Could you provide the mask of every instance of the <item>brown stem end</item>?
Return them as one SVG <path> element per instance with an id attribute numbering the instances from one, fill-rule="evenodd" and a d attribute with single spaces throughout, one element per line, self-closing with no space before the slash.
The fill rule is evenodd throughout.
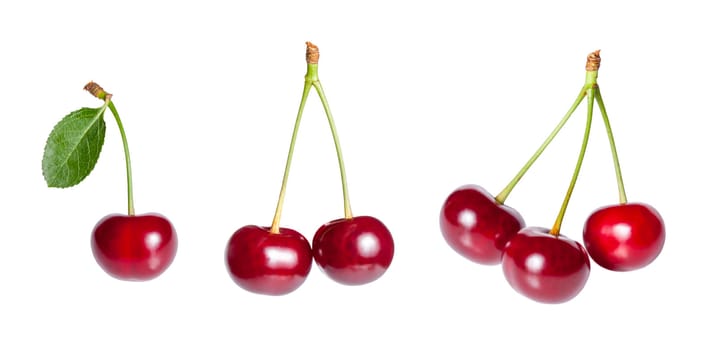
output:
<path id="1" fill-rule="evenodd" d="M 600 54 L 600 50 L 596 50 L 588 55 L 587 59 L 586 68 L 587 71 L 598 71 L 598 70 L 600 66 L 601 59 Z"/>
<path id="2" fill-rule="evenodd" d="M 319 50 L 317 46 L 312 43 L 307 41 L 306 43 L 307 47 L 306 52 L 306 60 L 308 64 L 317 64 L 319 59 Z"/>
<path id="3" fill-rule="evenodd" d="M 84 90 L 86 90 L 91 94 L 101 100 L 107 101 L 111 99 L 112 95 L 112 94 L 108 93 L 98 84 L 92 81 L 91 81 L 84 86 Z"/>

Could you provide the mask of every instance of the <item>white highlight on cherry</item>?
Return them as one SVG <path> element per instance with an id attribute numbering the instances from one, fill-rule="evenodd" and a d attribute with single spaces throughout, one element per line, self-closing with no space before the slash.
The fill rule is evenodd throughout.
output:
<path id="1" fill-rule="evenodd" d="M 459 212 L 458 216 L 458 220 L 460 224 L 464 227 L 470 228 L 474 227 L 477 223 L 477 218 L 474 212 L 475 211 L 468 210 L 466 209 Z"/>
<path id="2" fill-rule="evenodd" d="M 627 242 L 632 236 L 632 232 L 630 226 L 626 224 L 621 223 L 613 226 L 613 234 L 616 239 L 621 243 Z M 630 253 L 629 247 L 623 244 L 619 244 L 615 250 L 613 251 L 613 255 L 617 257 L 622 259 L 626 259 L 629 257 Z"/>
<path id="3" fill-rule="evenodd" d="M 621 242 L 627 241 L 632 235 L 631 227 L 628 224 L 620 223 L 613 227 L 614 236 Z"/>
<path id="4" fill-rule="evenodd" d="M 145 236 L 145 242 L 146 246 L 152 249 L 155 249 L 161 244 L 162 238 L 160 234 L 156 232 L 152 232 Z M 160 267 L 161 261 L 158 256 L 151 256 L 148 261 L 148 265 L 149 269 L 154 270 Z"/>
<path id="5" fill-rule="evenodd" d="M 539 272 L 543 269 L 544 265 L 545 259 L 543 255 L 536 253 L 534 253 L 529 255 L 526 259 L 525 263 L 526 267 L 529 272 L 537 273 Z"/>
<path id="6" fill-rule="evenodd" d="M 537 253 L 533 253 L 528 256 L 525 261 L 525 265 L 527 270 L 531 273 L 539 273 L 544 267 L 545 259 L 543 255 Z M 540 288 L 541 284 L 538 277 L 530 275 L 527 279 L 527 283 L 533 288 Z"/>
<path id="7" fill-rule="evenodd" d="M 272 268 L 290 268 L 295 266 L 298 261 L 298 257 L 295 251 L 279 247 L 269 247 L 264 250 L 268 259 L 267 265 Z"/>
<path id="8" fill-rule="evenodd" d="M 380 245 L 378 239 L 372 234 L 363 234 L 358 237 L 357 242 L 359 254 L 365 257 L 373 257 L 377 255 L 380 249 Z"/>
<path id="9" fill-rule="evenodd" d="M 146 246 L 153 249 L 158 247 L 160 244 L 162 239 L 160 234 L 156 232 L 152 232 L 145 237 L 145 242 Z"/>

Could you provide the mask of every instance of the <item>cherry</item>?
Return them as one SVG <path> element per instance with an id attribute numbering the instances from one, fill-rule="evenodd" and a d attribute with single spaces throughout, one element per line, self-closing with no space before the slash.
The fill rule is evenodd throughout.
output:
<path id="1" fill-rule="evenodd" d="M 593 93 L 600 109 L 610 145 L 619 193 L 619 204 L 600 208 L 591 214 L 586 221 L 583 231 L 583 238 L 587 251 L 595 262 L 606 269 L 617 271 L 628 271 L 641 268 L 649 264 L 661 253 L 665 240 L 664 223 L 659 213 L 652 207 L 646 204 L 634 203 L 628 203 L 613 134 L 600 90 L 595 80 Z M 599 51 L 596 51 L 596 71 L 599 66 Z"/>
<path id="2" fill-rule="evenodd" d="M 369 216 L 360 216 L 356 217 L 336 219 L 325 224 L 318 229 L 313 239 L 313 255 L 316 262 L 329 277 L 335 281 L 348 285 L 359 285 L 371 282 L 382 276 L 391 264 L 394 253 L 394 244 L 392 236 L 384 224 L 376 218 Z"/>
<path id="3" fill-rule="evenodd" d="M 246 290 L 256 293 L 268 295 L 282 295 L 290 293 L 302 285 L 306 279 L 311 268 L 312 258 L 311 248 L 307 239 L 297 231 L 281 227 L 277 233 L 272 233 L 269 227 L 262 227 L 254 225 L 248 225 L 239 229 L 231 236 L 226 249 L 226 264 L 233 281 Z"/>
<path id="4" fill-rule="evenodd" d="M 318 67 L 319 53 L 318 46 L 306 41 L 307 48 L 306 52 L 307 70 L 301 104 L 299 108 L 299 118 L 310 89 L 314 87 L 324 108 L 333 139 L 340 172 L 343 196 L 344 218 L 333 220 L 320 227 L 314 236 L 313 243 L 313 252 L 316 263 L 320 266 L 322 271 L 335 281 L 347 285 L 360 285 L 372 282 L 382 276 L 388 268 L 392 261 L 394 253 L 394 243 L 392 235 L 382 222 L 371 216 L 360 216 L 354 217 L 351 209 L 344 163 L 336 126 L 321 83 L 318 77 Z"/>
<path id="5" fill-rule="evenodd" d="M 104 140 L 105 129 L 104 114 L 107 108 L 111 111 L 117 124 L 123 144 L 125 160 L 127 188 L 127 214 L 110 214 L 101 219 L 95 226 L 91 235 L 91 246 L 94 257 L 99 266 L 111 276 L 121 280 L 144 281 L 156 278 L 167 269 L 174 259 L 177 251 L 177 237 L 173 226 L 167 218 L 159 214 L 154 213 L 135 215 L 130 155 L 126 134 L 118 112 L 112 100 L 112 94 L 108 93 L 96 83 L 91 81 L 83 88 L 105 103 L 99 108 L 82 108 L 69 114 L 55 126 L 48 139 L 43 157 L 43 174 L 49 187 L 67 188 L 80 183 L 91 173 L 99 157 Z"/>
<path id="6" fill-rule="evenodd" d="M 528 168 L 531 163 L 543 150 L 570 117 L 585 97 L 587 98 L 587 114 L 585 130 L 574 171 L 559 212 L 552 229 L 537 227 L 522 228 L 505 246 L 502 262 L 503 272 L 509 284 L 519 293 L 535 301 L 546 303 L 561 303 L 571 300 L 584 288 L 590 273 L 590 263 L 588 254 L 583 246 L 560 233 L 562 223 L 581 169 L 590 134 L 595 98 L 600 102 L 596 81 L 599 62 L 599 50 L 588 55 L 586 80 L 576 99 L 564 117 L 523 169 Z"/>
<path id="7" fill-rule="evenodd" d="M 594 261 L 604 268 L 615 271 L 630 271 L 645 267 L 655 260 L 662 250 L 665 240 L 665 232 L 663 219 L 657 211 L 650 205 L 637 203 L 622 204 L 602 207 L 590 214 L 584 225 L 583 238 L 586 250 Z"/>
<path id="8" fill-rule="evenodd" d="M 451 247 L 463 256 L 475 262 L 490 265 L 498 264 L 501 260 L 504 245 L 526 224 L 520 214 L 512 208 L 497 202 L 484 188 L 474 185 L 467 185 L 459 188 L 449 195 L 443 205 L 440 215 L 440 227 L 444 238 Z"/>
<path id="9" fill-rule="evenodd" d="M 165 271 L 174 260 L 177 250 L 177 237 L 173 226 L 168 219 L 159 214 L 128 215 L 118 214 L 112 214 L 104 217 L 97 223 L 92 232 L 91 246 L 94 257 L 101 268 L 107 273 L 115 278 L 124 280 L 143 281 L 155 278 Z"/>
<path id="10" fill-rule="evenodd" d="M 538 227 L 526 227 L 518 232 L 505 246 L 502 262 L 503 272 L 508 282 L 516 291 L 529 298 L 539 302 L 548 303 L 563 303 L 575 297 L 582 290 L 586 283 L 590 272 L 589 258 L 586 251 L 579 243 L 560 234 L 556 236 L 550 233 L 549 229 Z"/>
<path id="11" fill-rule="evenodd" d="M 285 166 L 281 187 L 272 224 L 268 227 L 253 225 L 246 225 L 235 231 L 228 241 L 225 251 L 225 260 L 227 269 L 231 278 L 237 285 L 246 290 L 254 293 L 277 296 L 287 294 L 292 292 L 302 285 L 310 271 L 313 260 L 310 244 L 304 236 L 295 230 L 280 227 L 280 218 L 282 213 L 288 181 L 291 163 L 303 110 L 308 93 L 308 84 L 306 84 L 297 116 L 295 122 Z"/>

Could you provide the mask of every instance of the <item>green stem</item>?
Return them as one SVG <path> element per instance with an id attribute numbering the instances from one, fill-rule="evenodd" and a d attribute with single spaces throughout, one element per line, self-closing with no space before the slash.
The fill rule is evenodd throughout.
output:
<path id="1" fill-rule="evenodd" d="M 307 98 L 309 94 L 312 83 L 309 79 L 307 73 L 306 77 L 301 100 L 294 127 L 288 153 L 280 192 L 275 213 L 270 230 L 271 233 L 279 233 L 279 225 L 283 207 L 292 158 L 303 112 Z"/>
<path id="2" fill-rule="evenodd" d="M 595 94 L 594 87 L 589 87 L 586 92 L 587 92 L 588 103 L 587 110 L 587 118 L 585 130 L 582 143 L 577 161 L 569 186 L 560 210 L 553 227 L 550 232 L 552 235 L 557 236 L 559 235 L 563 219 L 577 180 L 585 154 L 590 134 L 593 111 Z"/>
<path id="3" fill-rule="evenodd" d="M 542 144 L 527 162 L 519 171 L 516 175 L 500 193 L 495 198 L 497 202 L 501 204 L 504 203 L 508 196 L 516 185 L 522 178 L 524 175 L 552 141 L 568 120 L 584 98 L 586 92 L 587 86 L 586 84 L 580 91 L 576 99 L 566 114 Z"/>
<path id="4" fill-rule="evenodd" d="M 133 196 L 132 176 L 130 156 L 126 134 L 122 123 L 116 108 L 112 101 L 108 99 L 108 106 L 114 116 L 120 132 L 123 144 L 124 150 L 125 159 L 126 167 L 127 185 L 128 203 L 128 215 L 132 216 L 135 214 Z"/>
<path id="5" fill-rule="evenodd" d="M 346 173 L 341 149 L 336 126 L 321 84 L 317 78 L 313 83 L 313 84 L 319 96 L 325 111 L 331 131 L 337 155 L 340 171 L 344 204 L 344 215 L 346 219 L 351 219 L 353 216 L 350 204 L 347 182 Z"/>
<path id="6" fill-rule="evenodd" d="M 609 141 L 614 165 L 616 174 L 619 194 L 619 199 L 621 204 L 627 203 L 627 199 L 626 195 L 619 161 L 616 147 L 613 134 L 604 104 L 598 85 L 595 89 L 596 91 L 596 98 L 604 123 Z"/>
<path id="7" fill-rule="evenodd" d="M 316 90 L 319 96 L 328 120 L 332 135 L 337 155 L 341 177 L 344 205 L 344 215 L 346 219 L 351 219 L 353 216 L 350 204 L 345 168 L 341 149 L 336 126 L 331 112 L 329 107 L 328 102 L 318 77 L 318 63 L 320 55 L 317 46 L 310 42 L 306 42 L 306 59 L 308 66 L 306 77 L 307 85 L 309 81 Z"/>

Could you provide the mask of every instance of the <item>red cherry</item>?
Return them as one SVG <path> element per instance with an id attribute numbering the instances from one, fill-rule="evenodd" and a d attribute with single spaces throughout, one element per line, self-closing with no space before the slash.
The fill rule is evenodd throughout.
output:
<path id="1" fill-rule="evenodd" d="M 340 283 L 348 285 L 359 285 L 371 282 L 382 276 L 391 264 L 394 254 L 394 242 L 391 234 L 384 224 L 376 218 L 369 216 L 359 216 L 348 219 L 344 218 L 330 221 L 319 228 L 313 238 L 313 254 L 316 262 L 330 278 Z"/>
<path id="2" fill-rule="evenodd" d="M 253 225 L 249 225 L 241 228 L 232 235 L 227 245 L 225 254 L 227 269 L 234 282 L 243 288 L 251 292 L 268 295 L 283 295 L 294 291 L 304 283 L 311 268 L 312 262 L 311 248 L 307 239 L 299 232 L 286 228 L 280 228 L 278 233 L 271 233 L 269 227 L 261 227 Z"/>
<path id="3" fill-rule="evenodd" d="M 584 225 L 583 238 L 586 249 L 593 260 L 602 267 L 615 271 L 629 271 L 641 268 L 651 263 L 661 253 L 665 240 L 665 232 L 663 219 L 657 211 L 649 205 L 637 203 L 628 203 L 599 208 L 590 215 Z"/>
<path id="4" fill-rule="evenodd" d="M 168 219 L 159 214 L 127 215 L 113 214 L 104 217 L 97 223 L 92 232 L 91 245 L 93 254 L 98 264 L 110 275 L 118 279 L 125 280 L 143 281 L 155 278 L 165 271 L 172 262 L 176 254 L 178 242 L 174 228 Z"/>
<path id="5" fill-rule="evenodd" d="M 579 243 L 561 235 L 556 237 L 549 233 L 549 229 L 537 227 L 528 227 L 519 231 L 508 243 L 505 247 L 502 262 L 503 272 L 508 282 L 516 291 L 529 298 L 539 302 L 548 303 L 563 303 L 573 298 L 585 287 L 590 271 L 589 258 L 586 251 Z"/>
<path id="6" fill-rule="evenodd" d="M 494 265 L 499 264 L 505 244 L 525 225 L 523 218 L 517 211 L 510 207 L 500 204 L 484 188 L 474 185 L 467 185 L 457 189 L 448 196 L 442 207 L 440 217 L 440 225 L 443 236 L 449 245 L 456 251 L 468 259 L 481 264 Z"/>

